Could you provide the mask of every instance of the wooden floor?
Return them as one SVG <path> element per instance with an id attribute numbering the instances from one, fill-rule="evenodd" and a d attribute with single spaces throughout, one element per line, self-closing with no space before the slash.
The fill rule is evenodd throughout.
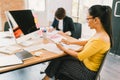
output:
<path id="1" fill-rule="evenodd" d="M 0 75 L 0 80 L 42 80 L 42 79 L 44 76 L 44 74 L 40 74 L 40 71 L 44 71 L 48 64 L 41 64 L 43 63 L 32 66 L 24 68 L 17 70 L 13 70 L 15 71 L 8 72 L 1 74 Z M 112 53 L 109 53 L 106 58 L 105 61 L 105 62 L 101 71 L 100 76 L 100 80 L 120 80 L 120 56 L 113 55 Z"/>

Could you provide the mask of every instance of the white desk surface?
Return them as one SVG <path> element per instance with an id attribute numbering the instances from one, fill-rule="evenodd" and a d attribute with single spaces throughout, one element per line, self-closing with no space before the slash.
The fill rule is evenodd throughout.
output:
<path id="1" fill-rule="evenodd" d="M 25 63 L 22 64 L 10 66 L 5 67 L 1 67 L 0 69 L 0 73 L 1 73 L 13 70 L 28 66 L 43 62 L 49 60 L 59 57 L 63 56 L 66 54 L 64 53 L 58 54 L 51 52 L 48 51 L 43 49 L 38 50 L 30 52 L 34 55 L 35 53 L 40 51 L 41 52 L 43 53 L 39 56 L 35 56 L 29 59 L 22 61 Z M 38 43 L 33 44 L 35 45 L 44 43 L 48 43 L 53 41 L 46 39 L 42 39 L 41 41 L 41 37 L 39 42 L 38 40 Z M 62 35 L 65 37 L 71 41 L 77 40 L 73 38 L 68 36 Z M 31 44 L 31 46 L 32 46 L 32 45 Z"/>

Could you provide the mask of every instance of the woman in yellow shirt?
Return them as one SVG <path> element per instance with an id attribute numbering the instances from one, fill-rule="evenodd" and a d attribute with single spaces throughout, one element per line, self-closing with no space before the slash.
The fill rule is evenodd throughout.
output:
<path id="1" fill-rule="evenodd" d="M 109 6 L 95 5 L 91 7 L 90 7 L 88 11 L 87 19 L 88 25 L 91 29 L 95 29 L 96 31 L 96 33 L 87 41 L 70 42 L 67 40 L 63 40 L 64 43 L 71 44 L 78 44 L 82 46 L 83 46 L 83 48 L 82 50 L 77 52 L 77 51 L 72 50 L 64 48 L 60 43 L 58 44 L 56 45 L 67 54 L 69 55 L 67 56 L 66 56 L 52 60 L 51 62 L 45 71 L 46 75 L 44 79 L 45 80 L 50 80 L 50 76 L 51 77 L 55 76 L 54 77 L 60 80 L 95 80 L 95 77 L 99 68 L 99 67 L 106 52 L 107 51 L 109 50 L 112 45 L 112 38 L 111 21 L 111 8 Z M 63 75 L 69 76 L 69 78 L 68 78 Z"/>

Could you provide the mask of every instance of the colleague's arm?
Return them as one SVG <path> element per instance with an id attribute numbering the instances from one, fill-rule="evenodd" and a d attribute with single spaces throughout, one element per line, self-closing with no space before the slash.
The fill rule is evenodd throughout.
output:
<path id="1" fill-rule="evenodd" d="M 64 31 L 66 34 L 70 32 L 71 36 L 73 35 L 74 31 L 74 24 L 72 18 L 71 18 L 67 16 L 66 16 L 63 21 L 64 25 L 63 23 L 64 29 L 63 33 Z"/>
<path id="2" fill-rule="evenodd" d="M 74 30 L 75 32 L 74 25 L 72 18 L 70 18 L 70 20 L 69 24 L 70 28 L 71 36 L 73 36 Z"/>
<path id="3" fill-rule="evenodd" d="M 54 18 L 54 20 L 51 26 L 53 26 L 53 28 L 58 29 L 58 25 L 59 21 Z"/>

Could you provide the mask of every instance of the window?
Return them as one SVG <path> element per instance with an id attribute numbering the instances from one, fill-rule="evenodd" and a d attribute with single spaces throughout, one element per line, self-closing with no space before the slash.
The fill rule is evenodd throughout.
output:
<path id="1" fill-rule="evenodd" d="M 78 2 L 79 4 L 78 0 L 73 0 L 72 7 L 72 16 L 74 21 L 77 22 L 78 22 L 78 17 L 79 19 L 78 15 L 79 17 L 79 8 L 78 10 L 79 6 Z"/>
<path id="2" fill-rule="evenodd" d="M 73 0 L 72 7 L 72 15 L 74 22 L 80 22 L 81 23 L 85 21 L 86 13 L 88 12 L 86 12 L 88 8 L 89 7 L 85 5 L 86 1 L 84 0 L 85 1 L 81 0 Z"/>
<path id="3" fill-rule="evenodd" d="M 87 11 L 89 7 L 95 4 L 100 4 L 104 5 L 102 4 L 112 6 L 112 1 L 114 0 L 73 0 L 72 5 L 72 17 L 74 21 L 74 22 L 78 22 L 82 23 L 86 22 L 86 17 Z"/>
<path id="4" fill-rule="evenodd" d="M 31 9 L 35 11 L 45 11 L 45 4 L 46 0 L 27 0 L 27 8 L 30 9 Z"/>

